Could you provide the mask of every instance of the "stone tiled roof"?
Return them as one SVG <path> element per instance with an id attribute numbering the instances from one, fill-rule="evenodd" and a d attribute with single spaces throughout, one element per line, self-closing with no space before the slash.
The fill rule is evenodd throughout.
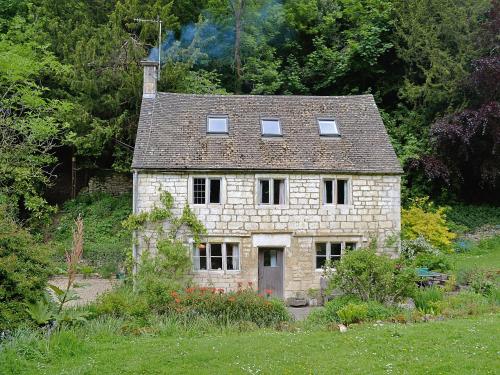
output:
<path id="1" fill-rule="evenodd" d="M 399 174 L 402 170 L 389 139 L 376 105 L 371 95 L 329 97 L 309 96 L 193 95 L 189 94 L 158 93 L 155 99 L 143 99 L 132 166 L 136 169 L 183 170 L 198 170 L 311 171 L 345 173 L 376 173 Z M 229 135 L 212 135 L 205 133 L 208 115 L 227 115 L 229 120 Z M 280 118 L 283 137 L 261 137 L 260 118 Z M 341 137 L 319 137 L 317 118 L 335 118 Z"/>

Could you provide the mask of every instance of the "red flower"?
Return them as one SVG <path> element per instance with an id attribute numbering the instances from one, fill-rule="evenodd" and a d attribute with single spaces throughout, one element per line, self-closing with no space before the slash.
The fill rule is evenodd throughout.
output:
<path id="1" fill-rule="evenodd" d="M 234 297 L 230 297 L 229 296 L 228 301 L 233 302 L 236 300 Z"/>
<path id="2" fill-rule="evenodd" d="M 268 297 L 269 296 L 272 294 L 272 290 L 268 289 L 265 289 L 265 293 Z"/>
<path id="3" fill-rule="evenodd" d="M 219 288 L 218 291 L 221 295 L 222 294 L 224 293 L 224 289 L 223 288 Z"/>
<path id="4" fill-rule="evenodd" d="M 175 298 L 175 301 L 178 305 L 180 303 L 180 299 L 179 298 Z"/>
<path id="5" fill-rule="evenodd" d="M 172 291 L 171 294 L 172 297 L 177 297 L 178 295 L 176 291 Z"/>

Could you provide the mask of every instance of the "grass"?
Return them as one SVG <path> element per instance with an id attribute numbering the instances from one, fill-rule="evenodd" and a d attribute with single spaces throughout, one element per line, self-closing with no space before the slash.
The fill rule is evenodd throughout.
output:
<path id="1" fill-rule="evenodd" d="M 55 335 L 49 342 L 39 339 L 26 346 L 32 348 L 37 344 L 43 354 L 38 354 L 33 349 L 29 350 L 19 344 L 17 350 L 7 349 L 0 353 L 0 367 L 4 374 L 160 374 L 170 373 L 199 374 L 257 374 L 350 373 L 359 374 L 396 373 L 400 374 L 453 373 L 496 373 L 500 364 L 498 354 L 500 350 L 500 315 L 485 315 L 480 317 L 404 325 L 387 324 L 354 326 L 346 333 L 324 331 L 282 332 L 263 330 L 241 333 L 227 331 L 198 336 L 161 331 L 156 335 L 129 336 L 116 334 L 113 327 L 90 330 L 69 330 Z"/>
<path id="2" fill-rule="evenodd" d="M 496 236 L 491 238 L 483 239 L 478 243 L 473 245 L 471 249 L 468 251 L 461 253 L 450 254 L 449 256 L 456 270 L 467 268 L 475 267 L 487 270 L 500 269 L 500 236 Z"/>

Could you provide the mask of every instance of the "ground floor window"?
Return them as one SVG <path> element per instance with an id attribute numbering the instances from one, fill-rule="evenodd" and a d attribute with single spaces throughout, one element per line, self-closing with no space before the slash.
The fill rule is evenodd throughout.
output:
<path id="1" fill-rule="evenodd" d="M 316 269 L 322 269 L 327 263 L 334 263 L 340 260 L 341 257 L 345 252 L 356 249 L 356 242 L 337 242 L 333 241 L 331 242 L 316 242 L 316 255 L 315 257 Z"/>
<path id="2" fill-rule="evenodd" d="M 215 242 L 213 243 L 202 243 L 197 246 L 193 244 L 193 266 L 194 270 L 240 270 L 240 259 L 239 244 L 235 243 L 221 243 Z"/>

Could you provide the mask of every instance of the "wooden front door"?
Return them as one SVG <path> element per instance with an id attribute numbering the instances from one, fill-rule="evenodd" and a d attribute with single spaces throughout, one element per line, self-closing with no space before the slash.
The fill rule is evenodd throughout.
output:
<path id="1" fill-rule="evenodd" d="M 271 290 L 273 296 L 281 298 L 283 297 L 283 248 L 259 248 L 258 283 L 259 292 L 265 294 L 267 290 Z"/>

